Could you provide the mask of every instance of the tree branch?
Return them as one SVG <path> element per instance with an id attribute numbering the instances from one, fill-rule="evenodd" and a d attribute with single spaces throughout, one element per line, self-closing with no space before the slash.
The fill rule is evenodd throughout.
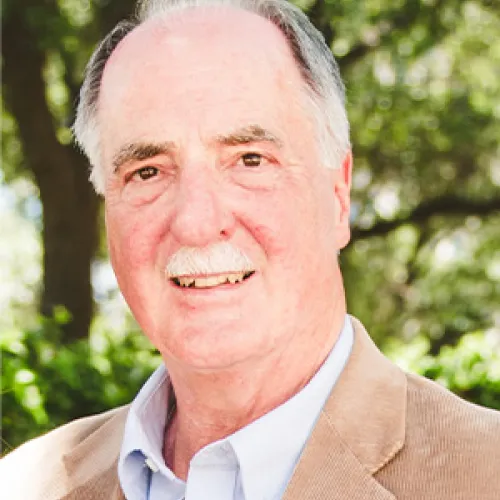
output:
<path id="1" fill-rule="evenodd" d="M 423 203 L 405 216 L 389 221 L 380 221 L 369 228 L 353 228 L 352 233 L 351 241 L 356 241 L 372 237 L 385 235 L 404 224 L 414 224 L 421 225 L 426 222 L 431 218 L 437 216 L 462 216 L 473 215 L 482 216 L 491 214 L 500 210 L 500 197 L 495 197 L 488 200 L 473 200 L 451 195 L 447 195 Z"/>

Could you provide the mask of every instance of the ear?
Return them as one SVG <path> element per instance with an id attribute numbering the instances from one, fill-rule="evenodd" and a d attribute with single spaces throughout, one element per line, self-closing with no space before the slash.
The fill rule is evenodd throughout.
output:
<path id="1" fill-rule="evenodd" d="M 352 152 L 348 151 L 343 160 L 340 168 L 334 170 L 333 185 L 335 197 L 335 236 L 336 246 L 338 250 L 344 248 L 348 243 L 350 239 L 350 194 L 352 175 Z"/>

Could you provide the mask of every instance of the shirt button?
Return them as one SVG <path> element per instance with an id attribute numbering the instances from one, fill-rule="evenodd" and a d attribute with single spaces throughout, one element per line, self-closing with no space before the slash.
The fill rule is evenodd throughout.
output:
<path id="1" fill-rule="evenodd" d="M 145 463 L 153 473 L 157 472 L 159 469 L 157 465 L 155 463 L 150 457 L 146 457 L 145 462 Z"/>

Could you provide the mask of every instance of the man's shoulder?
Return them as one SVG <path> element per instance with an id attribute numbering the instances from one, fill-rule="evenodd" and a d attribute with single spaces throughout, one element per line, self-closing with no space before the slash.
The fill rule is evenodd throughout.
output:
<path id="1" fill-rule="evenodd" d="M 125 419 L 128 407 L 124 406 L 98 414 L 77 419 L 44 434 L 25 443 L 2 458 L 1 465 L 22 455 L 30 456 L 31 458 L 46 454 L 50 449 L 50 457 L 54 455 L 53 451 L 57 450 L 61 453 L 72 450 L 91 436 L 112 419 L 118 421 L 122 417 Z"/>
<path id="2" fill-rule="evenodd" d="M 99 444 L 105 447 L 111 458 L 110 463 L 118 457 L 120 444 L 128 410 L 128 405 L 99 414 L 78 419 L 53 430 L 39 437 L 27 442 L 8 454 L 0 460 L 0 492 L 8 493 L 10 498 L 27 498 L 28 492 L 51 491 L 63 495 L 68 487 L 68 476 L 83 469 L 85 476 L 90 468 L 90 464 L 94 461 L 99 462 L 99 448 L 94 445 Z M 29 485 L 23 478 L 29 477 Z"/>
<path id="3" fill-rule="evenodd" d="M 393 491 L 398 491 L 402 498 L 421 498 L 424 494 L 428 498 L 444 498 L 490 500 L 496 499 L 500 488 L 498 469 L 500 462 L 500 412 L 475 405 L 460 398 L 445 388 L 434 382 L 417 375 L 407 374 L 407 402 L 404 446 L 387 467 L 380 470 L 378 474 L 379 481 Z"/>
<path id="4" fill-rule="evenodd" d="M 479 406 L 463 399 L 437 383 L 418 375 L 407 374 L 407 429 L 411 430 L 415 428 L 424 429 L 428 432 L 437 432 L 441 435 L 445 435 L 450 439 L 458 438 L 462 441 L 469 437 L 473 437 L 475 442 L 479 442 L 483 438 L 495 443 L 496 451 L 500 453 L 500 411 Z"/>

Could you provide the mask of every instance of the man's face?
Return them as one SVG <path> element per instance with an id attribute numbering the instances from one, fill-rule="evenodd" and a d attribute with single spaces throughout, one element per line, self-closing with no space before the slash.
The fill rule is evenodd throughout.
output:
<path id="1" fill-rule="evenodd" d="M 340 327 L 345 301 L 335 253 L 348 242 L 348 193 L 350 156 L 340 170 L 328 170 L 320 162 L 314 118 L 305 104 L 301 77 L 283 37 L 273 25 L 256 16 L 239 10 L 215 10 L 184 13 L 164 24 L 155 21 L 144 24 L 126 37 L 111 57 L 104 74 L 99 105 L 103 163 L 106 170 L 105 207 L 110 256 L 121 289 L 137 321 L 168 362 L 204 369 L 217 369 L 273 355 L 277 358 L 292 348 L 298 357 L 330 336 L 332 327 Z M 200 273 L 190 276 L 169 275 L 165 269 L 172 267 L 172 256 L 192 252 L 204 255 L 223 242 L 245 255 L 253 273 L 242 282 L 212 286 Z M 219 263 L 217 281 L 224 274 Z"/>

